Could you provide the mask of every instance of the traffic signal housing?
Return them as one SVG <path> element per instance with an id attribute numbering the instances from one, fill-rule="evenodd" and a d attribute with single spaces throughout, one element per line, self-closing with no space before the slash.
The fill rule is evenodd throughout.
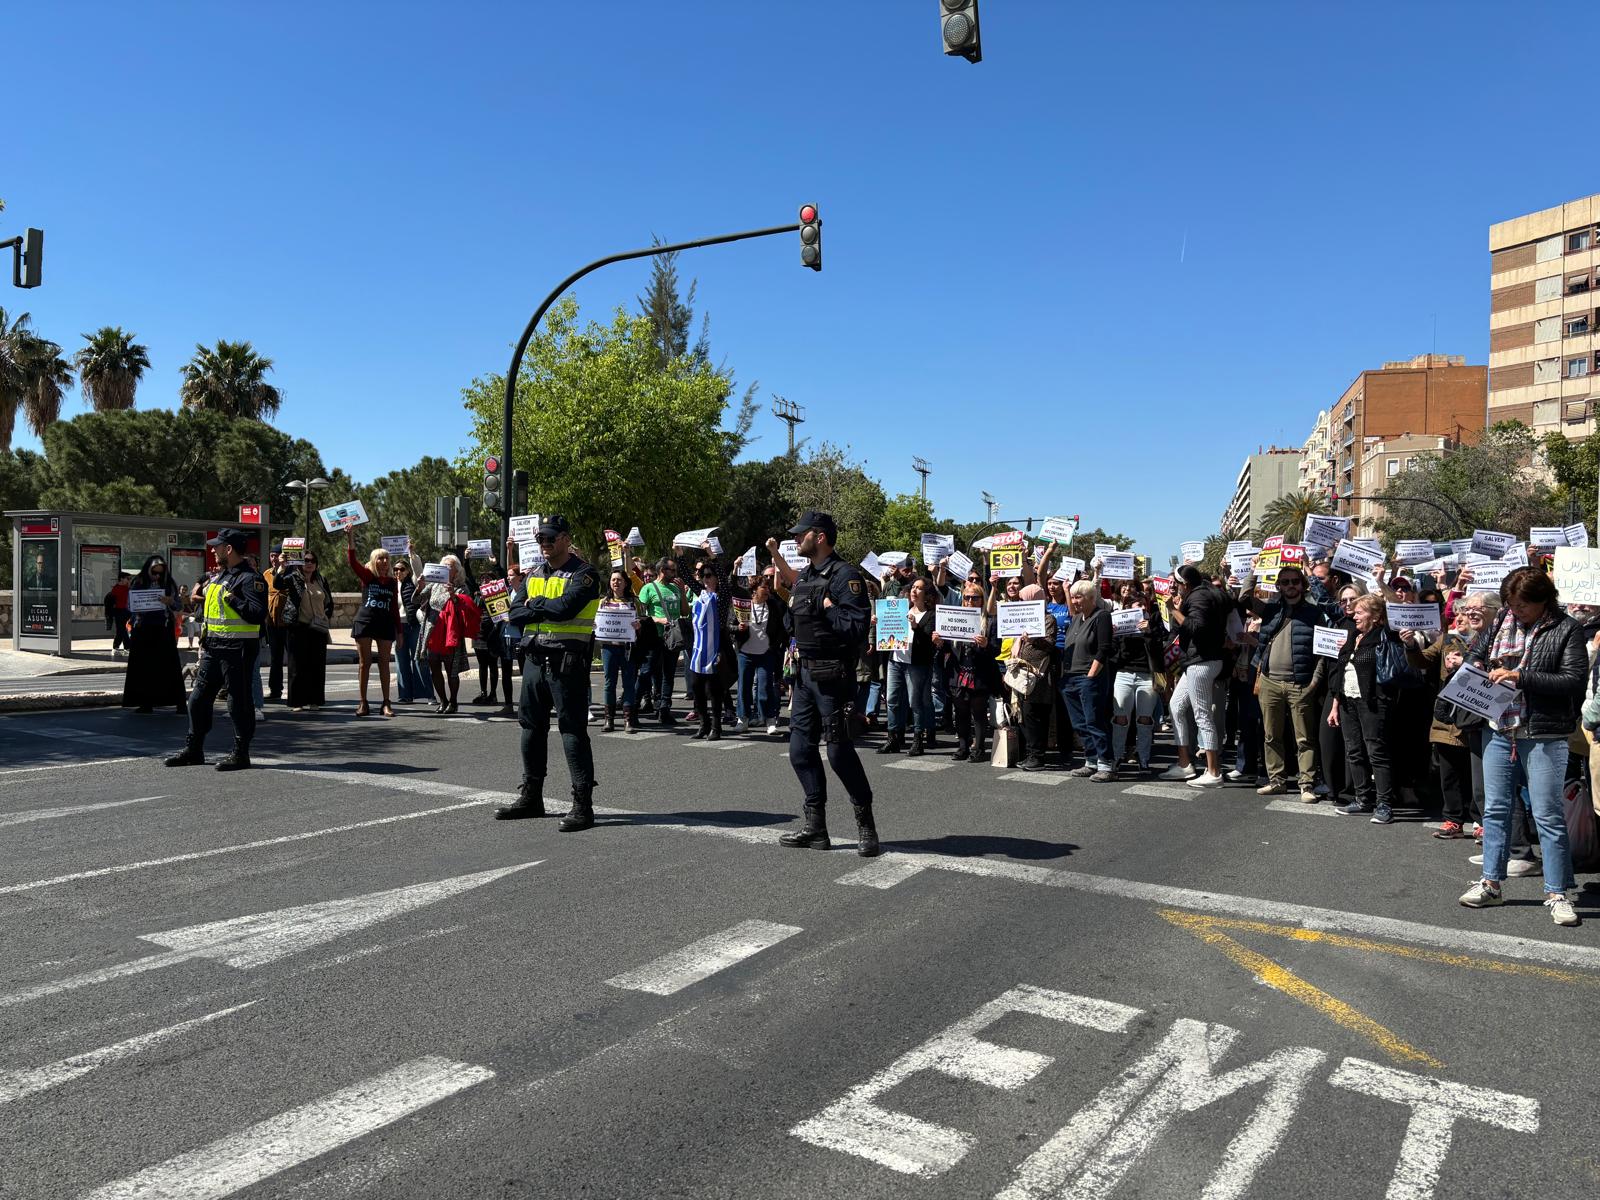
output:
<path id="1" fill-rule="evenodd" d="M 512 474 L 511 505 L 509 515 L 516 516 L 523 516 L 528 515 L 529 490 L 529 473 L 524 470 L 514 470 Z"/>
<path id="2" fill-rule="evenodd" d="M 28 228 L 24 236 L 22 249 L 20 286 L 25 289 L 40 286 L 42 279 L 43 241 L 44 237 L 42 229 Z"/>
<path id="3" fill-rule="evenodd" d="M 487 455 L 484 462 L 483 501 L 485 508 L 497 512 L 503 511 L 504 500 L 503 477 L 503 468 L 500 458 L 495 455 Z"/>
<path id="4" fill-rule="evenodd" d="M 941 29 L 944 52 L 947 56 L 959 56 L 977 64 L 982 58 L 978 11 L 978 0 L 940 0 Z"/>
<path id="5" fill-rule="evenodd" d="M 799 212 L 799 228 L 801 247 L 800 253 L 802 265 L 819 272 L 822 268 L 821 220 L 816 204 L 803 204 Z"/>

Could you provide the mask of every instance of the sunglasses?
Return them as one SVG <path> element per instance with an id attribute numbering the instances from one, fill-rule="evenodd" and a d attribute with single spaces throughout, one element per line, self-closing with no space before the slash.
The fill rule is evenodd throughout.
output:
<path id="1" fill-rule="evenodd" d="M 559 538 L 560 534 L 541 534 L 537 535 L 535 540 L 540 544 L 554 544 Z"/>

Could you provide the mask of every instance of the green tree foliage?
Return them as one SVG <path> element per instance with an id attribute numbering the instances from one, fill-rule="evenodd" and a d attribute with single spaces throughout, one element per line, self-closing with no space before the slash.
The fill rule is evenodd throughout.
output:
<path id="1" fill-rule="evenodd" d="M 150 366 L 147 348 L 133 340 L 135 335 L 113 326 L 106 326 L 91 334 L 81 335 L 87 343 L 74 357 L 83 399 L 97 411 L 133 409 L 138 384 Z"/>
<path id="2" fill-rule="evenodd" d="M 579 325 L 577 304 L 569 296 L 554 306 L 528 349 L 515 397 L 513 466 L 530 472 L 530 507 L 534 512 L 566 514 L 582 546 L 599 546 L 603 528 L 638 524 L 654 547 L 684 528 L 713 524 L 726 498 L 734 436 L 722 426 L 731 386 L 728 374 L 685 355 L 663 370 L 650 321 L 618 311 L 608 325 Z M 502 438 L 503 376 L 476 378 L 463 392 L 476 446 L 499 450 Z M 477 456 L 476 451 L 461 463 L 465 470 Z"/>
<path id="3" fill-rule="evenodd" d="M 11 318 L 4 308 L 0 308 L 0 451 L 9 451 L 14 431 L 16 414 L 22 405 L 27 386 L 26 359 L 26 340 L 32 335 L 30 313 L 21 313 Z"/>
<path id="4" fill-rule="evenodd" d="M 823 442 L 806 457 L 794 465 L 790 496 L 792 507 L 798 514 L 813 509 L 830 513 L 839 528 L 838 553 L 854 562 L 874 547 L 873 539 L 877 536 L 887 503 L 882 487 L 865 473 L 860 464 L 850 458 L 849 448 Z"/>
<path id="5" fill-rule="evenodd" d="M 1200 569 L 1209 575 L 1226 574 L 1226 549 L 1229 538 L 1219 532 L 1207 536 L 1204 542 L 1204 556 L 1198 565 Z M 1152 568 L 1156 574 L 1161 574 L 1166 564 L 1152 564 Z"/>
<path id="6" fill-rule="evenodd" d="M 1263 515 L 1263 519 L 1253 535 L 1258 542 L 1269 537 L 1280 536 L 1295 543 L 1303 534 L 1307 517 L 1313 515 L 1327 515 L 1332 511 L 1327 497 L 1321 492 L 1306 492 L 1296 491 L 1279 497 L 1268 505 Z"/>
<path id="7" fill-rule="evenodd" d="M 388 473 L 355 490 L 356 497 L 361 499 L 369 517 L 369 524 L 358 528 L 362 546 L 370 550 L 380 536 L 409 534 L 414 552 L 427 561 L 438 561 L 439 556 L 456 548 L 435 543 L 434 505 L 435 497 L 471 494 L 481 481 L 476 474 L 470 479 L 456 465 L 442 458 L 425 455 L 417 464 Z M 475 508 L 472 537 L 497 539 L 498 524 L 492 513 Z M 497 546 L 497 559 L 503 553 Z"/>
<path id="8" fill-rule="evenodd" d="M 230 342 L 220 339 L 213 348 L 196 344 L 196 353 L 180 371 L 183 381 L 180 387 L 180 398 L 184 408 L 261 421 L 275 415 L 283 402 L 280 390 L 266 382 L 265 376 L 273 370 L 273 361 L 257 353 L 250 342 Z"/>
<path id="9" fill-rule="evenodd" d="M 1096 544 L 1115 545 L 1119 551 L 1131 551 L 1134 545 L 1134 539 L 1123 534 L 1110 534 L 1098 527 L 1091 531 L 1080 531 L 1074 538 L 1071 545 L 1070 556 L 1079 558 L 1088 564 L 1095 556 L 1095 548 Z M 1157 574 L 1161 573 L 1166 564 L 1152 562 L 1151 567 Z"/>
<path id="10" fill-rule="evenodd" d="M 0 511 L 5 511 L 37 507 L 44 469 L 44 456 L 28 450 L 2 450 L 0 454 Z M 0 588 L 10 587 L 12 562 L 11 521 L 2 521 L 0 525 Z"/>
<path id="11" fill-rule="evenodd" d="M 28 426 L 36 436 L 42 436 L 45 430 L 58 421 L 65 393 L 73 384 L 72 366 L 63 356 L 59 344 L 31 333 L 24 333 L 16 341 L 17 359 L 21 369 L 23 384 L 21 404 Z"/>
<path id="12" fill-rule="evenodd" d="M 1571 508 L 1577 519 L 1593 530 L 1596 523 L 1597 484 L 1600 479 L 1600 433 L 1590 435 L 1580 441 L 1571 441 L 1558 432 L 1546 435 L 1543 446 L 1545 459 L 1557 484 L 1552 499 L 1565 514 Z"/>
<path id="13" fill-rule="evenodd" d="M 1475 527 L 1523 533 L 1532 526 L 1558 524 L 1564 512 L 1551 485 L 1534 461 L 1540 443 L 1531 430 L 1518 422 L 1501 422 L 1486 430 L 1476 445 L 1461 446 L 1441 456 L 1425 456 L 1393 478 L 1377 497 L 1385 513 L 1375 522 L 1380 535 L 1390 540 L 1431 538 L 1437 541 L 1468 535 Z M 1406 503 L 1408 497 L 1432 502 L 1450 513 L 1449 517 L 1423 503 Z"/>
<path id="14" fill-rule="evenodd" d="M 728 555 L 740 555 L 752 545 L 763 547 L 768 537 L 777 536 L 782 540 L 799 515 L 791 498 L 794 464 L 785 454 L 768 460 L 751 460 L 736 464 L 730 470 L 728 491 L 719 520 L 720 538 Z"/>
<path id="15" fill-rule="evenodd" d="M 880 551 L 907 551 L 921 559 L 920 537 L 923 533 L 946 532 L 937 528 L 932 505 L 917 493 L 900 493 L 886 503 L 879 521 L 873 549 Z"/>

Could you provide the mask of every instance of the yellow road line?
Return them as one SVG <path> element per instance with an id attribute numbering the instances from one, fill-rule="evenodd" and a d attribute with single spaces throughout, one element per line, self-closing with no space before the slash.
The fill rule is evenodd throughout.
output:
<path id="1" fill-rule="evenodd" d="M 1394 1060 L 1442 1069 L 1446 1065 L 1425 1052 L 1402 1041 L 1396 1034 L 1343 1001 L 1316 987 L 1265 956 L 1244 946 L 1214 926 L 1217 922 L 1203 915 L 1164 909 L 1158 912 L 1166 920 L 1224 953 L 1230 960 L 1252 973 L 1262 983 L 1317 1011 L 1335 1023 L 1368 1039 Z"/>

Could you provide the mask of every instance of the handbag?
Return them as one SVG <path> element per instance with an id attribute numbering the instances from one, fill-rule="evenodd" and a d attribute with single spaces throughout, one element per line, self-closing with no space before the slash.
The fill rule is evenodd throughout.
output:
<path id="1" fill-rule="evenodd" d="M 1037 688 L 1042 678 L 1041 674 L 1020 660 L 1015 658 L 1009 661 L 1004 677 L 1004 682 L 1009 689 L 1024 698 L 1029 697 Z"/>
<path id="2" fill-rule="evenodd" d="M 1418 688 L 1424 685 L 1423 674 L 1409 663 L 1404 646 L 1392 636 L 1381 635 L 1375 648 L 1376 664 L 1376 681 L 1380 687 Z"/>
<path id="3" fill-rule="evenodd" d="M 1464 733 L 1480 727 L 1486 724 L 1486 720 L 1482 715 L 1468 711 L 1445 699 L 1437 698 L 1434 705 L 1433 714 L 1435 720 L 1454 727 Z"/>

